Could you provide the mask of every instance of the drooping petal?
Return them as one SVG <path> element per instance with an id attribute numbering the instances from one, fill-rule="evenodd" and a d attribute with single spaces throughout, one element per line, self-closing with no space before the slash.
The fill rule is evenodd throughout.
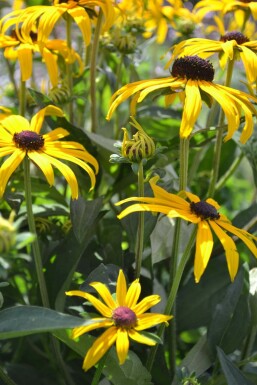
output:
<path id="1" fill-rule="evenodd" d="M 92 295 L 88 293 L 78 290 L 74 290 L 76 291 L 70 291 L 66 292 L 66 295 L 71 296 L 75 295 L 83 298 L 90 302 L 103 316 L 110 319 L 112 316 L 112 310 L 109 308 L 102 302 L 98 299 Z"/>
<path id="2" fill-rule="evenodd" d="M 75 8 L 68 10 L 68 12 L 75 21 L 79 28 L 80 28 L 83 38 L 84 41 L 87 47 L 90 44 L 91 40 L 91 25 L 89 17 L 85 9 L 81 7 L 75 7 Z"/>
<path id="3" fill-rule="evenodd" d="M 135 341 L 139 343 L 145 344 L 151 346 L 152 346 L 156 345 L 156 341 L 152 340 L 152 339 L 141 334 L 137 332 L 133 329 L 129 329 L 131 330 L 128 330 L 129 337 Z"/>
<path id="4" fill-rule="evenodd" d="M 198 85 L 198 81 L 189 79 L 186 84 L 185 91 L 185 100 L 180 130 L 180 138 L 188 138 L 200 113 L 202 106 L 202 102 L 200 93 Z M 192 100 L 194 101 L 192 104 Z"/>
<path id="5" fill-rule="evenodd" d="M 27 154 L 23 151 L 19 149 L 18 149 L 13 152 L 13 154 L 1 165 L 0 172 L 0 182 L 1 180 L 0 187 L 0 198 L 3 196 L 5 189 L 9 179 L 13 173 L 21 163 L 26 155 Z"/>
<path id="6" fill-rule="evenodd" d="M 117 307 L 117 303 L 114 300 L 109 290 L 106 285 L 99 282 L 93 282 L 89 284 L 95 289 L 104 301 L 107 306 L 111 309 L 113 310 Z"/>
<path id="7" fill-rule="evenodd" d="M 45 176 L 50 186 L 52 186 L 54 183 L 54 174 L 53 169 L 51 164 L 47 158 L 45 158 L 44 153 L 39 153 L 36 151 L 30 151 L 28 154 L 28 156 L 41 170 Z"/>
<path id="8" fill-rule="evenodd" d="M 120 270 L 119 273 L 117 281 L 116 292 L 116 299 L 118 303 L 119 306 L 126 306 L 126 301 L 125 301 L 127 293 L 127 285 L 126 281 L 125 276 L 122 270 Z"/>
<path id="9" fill-rule="evenodd" d="M 42 51 L 42 58 L 43 58 L 46 65 L 52 87 L 57 87 L 58 85 L 58 65 L 57 63 L 58 57 L 57 55 L 52 53 L 51 51 L 44 47 Z"/>
<path id="10" fill-rule="evenodd" d="M 31 45 L 27 44 L 21 44 L 17 49 L 17 53 L 20 66 L 21 76 L 22 81 L 27 81 L 32 75 L 32 62 L 33 60 L 32 49 Z"/>
<path id="11" fill-rule="evenodd" d="M 83 364 L 83 369 L 86 371 L 97 363 L 103 356 L 111 346 L 115 343 L 117 336 L 117 328 L 114 326 L 108 329 L 99 337 L 96 340 L 88 351 L 85 357 Z"/>
<path id="12" fill-rule="evenodd" d="M 198 228 L 196 240 L 196 248 L 194 265 L 194 269 L 195 281 L 198 283 L 201 277 L 207 266 L 213 247 L 213 240 L 212 233 L 207 221 L 200 221 L 198 224 Z"/>
<path id="13" fill-rule="evenodd" d="M 231 279 L 233 282 L 236 275 L 238 270 L 239 260 L 239 256 L 235 243 L 232 238 L 228 235 L 217 225 L 215 221 L 210 220 L 209 223 L 211 227 L 214 231 L 222 245 L 225 251 L 226 258 L 229 272 Z"/>
<path id="14" fill-rule="evenodd" d="M 231 233 L 235 235 L 242 240 L 249 249 L 253 254 L 256 258 L 257 256 L 257 248 L 253 241 L 253 238 L 256 242 L 257 238 L 253 236 L 246 231 L 238 228 L 229 223 L 225 222 L 219 220 L 218 222 L 219 226 L 223 227 L 225 229 Z"/>
<path id="15" fill-rule="evenodd" d="M 128 332 L 127 330 L 122 328 L 118 328 L 117 331 L 116 349 L 119 361 L 119 364 L 122 365 L 125 361 L 128 353 L 129 347 L 129 343 Z"/>

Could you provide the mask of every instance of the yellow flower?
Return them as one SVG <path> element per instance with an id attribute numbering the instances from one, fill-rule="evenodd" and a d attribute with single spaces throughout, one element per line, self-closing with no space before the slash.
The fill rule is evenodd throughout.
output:
<path id="1" fill-rule="evenodd" d="M 223 70 L 228 60 L 232 60 L 240 57 L 244 65 L 246 75 L 250 84 L 251 83 L 257 80 L 257 41 L 251 41 L 240 32 L 232 31 L 224 34 L 220 39 L 220 41 L 200 38 L 192 38 L 181 42 L 175 46 L 171 58 L 165 67 L 169 67 L 171 63 L 176 57 L 197 55 L 206 58 L 216 53 L 220 53 L 220 65 Z"/>
<path id="2" fill-rule="evenodd" d="M 123 218 L 127 215 L 134 212 L 143 211 L 158 212 L 166 215 L 171 218 L 181 218 L 197 225 L 196 248 L 194 266 L 194 273 L 196 282 L 200 282 L 199 281 L 206 268 L 212 252 L 214 242 L 212 232 L 214 232 L 221 243 L 224 249 L 230 276 L 233 282 L 238 269 L 239 259 L 238 252 L 234 241 L 226 232 L 233 234 L 242 240 L 256 258 L 257 256 L 257 248 L 252 240 L 257 241 L 257 237 L 250 234 L 246 231 L 233 226 L 226 216 L 217 212 L 220 207 L 217 202 L 210 198 L 205 201 L 201 201 L 197 196 L 191 193 L 183 191 L 178 195 L 169 193 L 157 185 L 158 177 L 154 177 L 149 181 L 155 197 L 134 197 L 128 198 L 117 203 L 119 205 L 128 202 L 136 202 L 122 211 L 118 216 L 119 220 Z M 189 201 L 183 198 L 184 195 Z"/>
<path id="3" fill-rule="evenodd" d="M 91 180 L 92 189 L 95 184 L 95 175 L 93 170 L 87 163 L 93 165 L 97 173 L 98 170 L 98 164 L 95 158 L 87 152 L 85 148 L 79 143 L 71 141 L 62 141 L 61 139 L 69 135 L 68 131 L 62 128 L 57 128 L 46 134 L 39 134 L 43 123 L 44 117 L 48 115 L 63 116 L 62 110 L 52 105 L 49 105 L 34 115 L 30 122 L 24 117 L 17 115 L 11 115 L 0 121 L 0 157 L 4 157 L 10 155 L 2 164 L 0 170 L 0 197 L 3 196 L 8 180 L 26 156 L 43 172 L 50 186 L 54 185 L 54 177 L 53 166 L 57 168 L 63 175 L 70 186 L 72 198 L 77 200 L 78 196 L 78 185 L 76 177 L 70 167 L 58 159 L 69 161 L 76 164 L 84 169 L 88 174 Z"/>
<path id="4" fill-rule="evenodd" d="M 257 102 L 257 98 L 238 90 L 213 83 L 214 74 L 214 70 L 210 62 L 196 56 L 185 56 L 174 61 L 171 71 L 171 77 L 138 81 L 124 86 L 114 93 L 111 99 L 111 104 L 106 118 L 110 119 L 116 108 L 129 97 L 133 96 L 131 104 L 131 114 L 134 115 L 136 104 L 142 102 L 151 92 L 165 92 L 165 103 L 168 105 L 175 101 L 176 96 L 180 97 L 183 103 L 183 111 L 180 129 L 180 136 L 185 139 L 190 135 L 202 108 L 202 99 L 208 101 L 208 105 L 212 105 L 213 99 L 219 103 L 227 119 L 228 127 L 228 131 L 224 140 L 229 140 L 240 126 L 240 118 L 244 112 L 245 122 L 240 139 L 242 143 L 246 143 L 253 131 L 253 123 L 252 114 L 257 115 L 257 111 L 251 103 L 250 100 Z"/>
<path id="5" fill-rule="evenodd" d="M 250 12 L 255 20 L 257 19 L 257 5 L 256 1 L 242 1 L 220 0 L 202 0 L 197 3 L 194 8 L 194 9 L 201 20 L 208 12 L 212 12 L 214 11 L 219 12 L 224 15 L 230 12 L 234 12 L 233 18 L 234 16 L 237 21 L 239 26 L 243 26 L 244 23 L 248 17 L 248 13 Z"/>
<path id="6" fill-rule="evenodd" d="M 84 40 L 85 44 L 89 46 L 91 39 L 91 23 L 90 16 L 98 16 L 99 9 L 102 9 L 105 20 L 103 27 L 103 29 L 109 29 L 114 21 L 114 8 L 110 0 L 72 0 L 62 1 L 54 0 L 54 4 L 52 6 L 40 5 L 31 6 L 21 10 L 14 11 L 10 13 L 2 18 L 2 33 L 5 33 L 7 29 L 16 24 L 16 32 L 21 27 L 21 34 L 24 38 L 29 37 L 31 31 L 35 27 L 35 23 L 37 23 L 38 35 L 38 42 L 45 42 L 48 38 L 58 20 L 63 16 L 68 15 L 73 19 L 80 29 Z"/>
<path id="7" fill-rule="evenodd" d="M 12 36 L 0 35 L 0 48 L 4 48 L 4 56 L 10 60 L 18 60 L 19 62 L 22 81 L 26 81 L 31 78 L 33 66 L 33 54 L 37 53 L 41 53 L 42 57 L 42 60 L 46 65 L 52 86 L 55 87 L 58 85 L 59 71 L 57 60 L 58 60 L 58 55 L 62 57 L 66 63 L 71 64 L 77 62 L 79 66 L 79 74 L 83 73 L 84 66 L 81 58 L 78 53 L 72 49 L 68 48 L 66 41 L 56 39 L 52 40 L 48 40 L 43 44 L 38 45 L 37 38 L 37 33 L 31 32 L 29 38 L 20 40 L 19 36 L 13 30 Z"/>
<path id="8" fill-rule="evenodd" d="M 95 329 L 103 327 L 107 329 L 101 336 L 97 338 L 86 354 L 83 364 L 83 368 L 85 371 L 95 365 L 107 351 L 116 341 L 116 349 L 120 365 L 125 362 L 129 348 L 129 338 L 137 342 L 152 346 L 156 344 L 156 341 L 140 333 L 141 331 L 152 327 L 163 322 L 166 323 L 173 317 L 171 316 L 154 313 L 145 313 L 148 309 L 157 304 L 160 300 L 160 295 L 151 295 L 146 297 L 137 304 L 141 291 L 141 286 L 138 279 L 132 282 L 128 289 L 123 271 L 120 270 L 117 281 L 116 292 L 116 298 L 114 299 L 106 285 L 99 282 L 94 282 L 90 284 L 97 292 L 101 296 L 102 301 L 88 293 L 78 290 L 66 292 L 66 295 L 71 296 L 75 295 L 83 298 L 92 303 L 92 304 L 103 317 L 92 319 L 93 323 L 87 326 L 83 326 L 73 329 L 72 337 L 77 338 L 83 334 Z"/>

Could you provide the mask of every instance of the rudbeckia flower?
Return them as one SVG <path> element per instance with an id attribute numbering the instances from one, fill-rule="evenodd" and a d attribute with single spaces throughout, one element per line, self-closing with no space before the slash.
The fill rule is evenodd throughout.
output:
<path id="1" fill-rule="evenodd" d="M 248 17 L 248 13 L 252 14 L 253 17 L 256 21 L 257 17 L 257 6 L 256 1 L 252 1 L 246 0 L 242 1 L 220 0 L 202 0 L 197 3 L 194 8 L 194 9 L 201 20 L 209 12 L 217 11 L 223 14 L 226 14 L 230 12 L 234 12 L 235 18 L 241 27 L 245 21 Z"/>
<path id="2" fill-rule="evenodd" d="M 257 77 L 257 41 L 251 41 L 240 32 L 230 31 L 221 36 L 220 41 L 200 38 L 192 38 L 181 42 L 175 46 L 171 58 L 165 67 L 169 67 L 171 63 L 176 57 L 197 55 L 206 58 L 216 53 L 220 53 L 220 59 L 219 59 L 221 68 L 224 69 L 227 61 L 240 58 L 244 64 L 246 76 L 247 76 L 249 83 L 255 82 Z"/>
<path id="3" fill-rule="evenodd" d="M 69 296 L 78 296 L 83 298 L 90 302 L 103 317 L 92 319 L 93 323 L 87 326 L 83 326 L 73 329 L 72 338 L 77 338 L 83 334 L 102 327 L 107 329 L 101 336 L 97 338 L 86 354 L 83 364 L 83 369 L 86 371 L 97 363 L 112 345 L 116 342 L 116 349 L 120 365 L 125 362 L 129 348 L 129 338 L 137 342 L 151 346 L 155 345 L 156 341 L 145 335 L 139 332 L 164 322 L 165 323 L 170 320 L 172 316 L 146 312 L 150 308 L 158 303 L 161 299 L 159 295 L 151 295 L 146 297 L 137 304 L 141 291 L 141 286 L 138 278 L 133 282 L 128 289 L 123 271 L 120 269 L 117 281 L 116 292 L 116 298 L 114 299 L 106 285 L 99 282 L 94 282 L 90 284 L 100 296 L 102 300 L 100 300 L 88 293 L 78 290 L 65 292 Z"/>
<path id="4" fill-rule="evenodd" d="M 250 234 L 246 231 L 233 226 L 226 216 L 217 211 L 221 208 L 216 201 L 210 198 L 205 201 L 201 201 L 199 197 L 189 192 L 183 191 L 177 195 L 169 193 L 162 188 L 156 185 L 159 177 L 153 177 L 150 181 L 150 185 L 154 193 L 154 197 L 130 197 L 115 204 L 120 205 L 129 202 L 136 202 L 122 211 L 118 216 L 119 220 L 123 218 L 127 215 L 139 211 L 146 211 L 162 213 L 166 215 L 170 218 L 180 218 L 197 225 L 196 247 L 194 267 L 195 282 L 199 281 L 206 268 L 211 255 L 214 243 L 212 232 L 214 232 L 224 248 L 229 273 L 232 281 L 233 281 L 238 270 L 239 258 L 238 252 L 234 241 L 228 233 L 233 234 L 242 240 L 255 257 L 257 257 L 257 248 L 252 240 L 257 241 L 257 237 Z"/>
<path id="5" fill-rule="evenodd" d="M 114 8 L 110 0 L 69 0 L 65 1 L 61 0 L 54 0 L 53 5 L 39 5 L 31 6 L 21 10 L 14 11 L 3 17 L 1 21 L 2 23 L 2 33 L 5 33 L 11 26 L 16 25 L 16 31 L 21 30 L 21 35 L 27 37 L 29 36 L 34 27 L 37 22 L 38 36 L 38 40 L 41 42 L 45 42 L 48 38 L 57 22 L 62 16 L 69 15 L 75 22 L 81 30 L 82 36 L 86 45 L 89 45 L 91 40 L 91 23 L 90 16 L 98 16 L 99 9 L 102 9 L 105 20 L 103 27 L 106 30 L 110 28 L 114 20 Z"/>
<path id="6" fill-rule="evenodd" d="M 22 116 L 16 115 L 11 115 L 0 121 L 0 157 L 4 157 L 10 155 L 2 164 L 0 168 L 0 197 L 3 196 L 8 180 L 22 162 L 26 156 L 43 172 L 50 186 L 54 185 L 54 174 L 52 166 L 56 167 L 65 178 L 70 186 L 72 198 L 77 200 L 78 196 L 78 185 L 76 177 L 70 167 L 58 159 L 69 161 L 83 168 L 88 174 L 91 180 L 92 189 L 95 184 L 95 173 L 88 164 L 89 163 L 94 166 L 97 173 L 98 169 L 98 164 L 95 158 L 87 152 L 85 148 L 79 143 L 71 141 L 62 141 L 61 139 L 69 135 L 68 131 L 62 128 L 57 128 L 45 134 L 39 134 L 43 123 L 44 117 L 48 115 L 63 116 L 62 110 L 52 105 L 49 105 L 34 115 L 30 122 Z"/>
<path id="7" fill-rule="evenodd" d="M 0 48 L 4 48 L 4 56 L 10 60 L 18 60 L 20 66 L 21 78 L 22 81 L 26 81 L 31 78 L 33 70 L 33 55 L 40 53 L 42 56 L 42 60 L 46 65 L 50 80 L 53 87 L 58 85 L 59 74 L 58 61 L 60 55 L 66 63 L 72 64 L 76 62 L 78 63 L 79 69 L 78 76 L 83 72 L 84 66 L 81 58 L 77 52 L 71 48 L 68 48 L 66 41 L 60 40 L 61 39 L 48 40 L 42 45 L 37 43 L 37 33 L 31 32 L 29 39 L 25 40 L 24 39 L 20 40 L 14 30 L 11 36 L 0 35 Z"/>
<path id="8" fill-rule="evenodd" d="M 183 111 L 180 129 L 180 136 L 185 139 L 190 135 L 202 108 L 202 100 L 208 101 L 208 105 L 212 104 L 213 100 L 216 100 L 223 110 L 226 117 L 228 125 L 227 134 L 224 140 L 231 139 L 235 131 L 239 128 L 240 122 L 240 118 L 244 112 L 245 122 L 240 139 L 242 143 L 246 143 L 253 131 L 253 123 L 252 114 L 257 115 L 257 111 L 251 103 L 250 100 L 257 102 L 257 98 L 235 89 L 213 83 L 214 71 L 212 64 L 208 61 L 196 56 L 186 56 L 175 60 L 171 69 L 171 77 L 138 81 L 124 86 L 114 93 L 111 99 L 111 104 L 106 118 L 110 119 L 116 108 L 123 102 L 132 96 L 131 109 L 131 115 L 135 114 L 135 108 L 136 104 L 141 102 L 151 93 L 156 91 L 165 93 L 165 101 L 166 105 L 171 104 L 178 95 L 183 103 Z"/>

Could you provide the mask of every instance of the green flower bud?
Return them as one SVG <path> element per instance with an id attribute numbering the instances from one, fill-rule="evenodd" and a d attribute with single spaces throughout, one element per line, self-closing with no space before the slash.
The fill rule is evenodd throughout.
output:
<path id="1" fill-rule="evenodd" d="M 121 156 L 128 159 L 132 162 L 140 162 L 141 160 L 150 158 L 154 156 L 156 151 L 156 147 L 154 142 L 151 137 L 148 136 L 138 122 L 131 116 L 132 122 L 129 123 L 138 130 L 133 136 L 131 140 L 129 137 L 128 132 L 126 128 L 123 128 L 124 134 L 121 150 Z"/>

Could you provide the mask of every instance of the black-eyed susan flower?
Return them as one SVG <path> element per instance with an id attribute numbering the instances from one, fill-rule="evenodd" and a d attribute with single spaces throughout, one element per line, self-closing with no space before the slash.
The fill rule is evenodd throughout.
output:
<path id="1" fill-rule="evenodd" d="M 62 110 L 52 105 L 49 105 L 34 115 L 30 122 L 23 116 L 15 115 L 11 115 L 0 121 L 0 157 L 5 157 L 10 155 L 2 164 L 0 168 L 0 197 L 3 196 L 8 180 L 26 156 L 42 171 L 51 187 L 54 183 L 54 177 L 53 166 L 56 167 L 65 178 L 70 186 L 72 198 L 77 200 L 78 196 L 78 185 L 76 177 L 71 168 L 63 162 L 63 160 L 76 164 L 85 170 L 90 177 L 92 189 L 95 184 L 95 173 L 88 163 L 92 165 L 98 172 L 98 164 L 95 158 L 87 152 L 87 150 L 79 143 L 72 141 L 66 141 L 60 140 L 69 135 L 68 130 L 61 128 L 57 128 L 45 134 L 40 134 L 40 132 L 45 116 L 50 115 L 59 116 L 63 116 Z"/>
<path id="2" fill-rule="evenodd" d="M 3 17 L 1 21 L 2 23 L 2 33 L 4 33 L 11 27 L 16 26 L 16 31 L 21 31 L 21 35 L 27 38 L 34 27 L 37 22 L 38 36 L 38 40 L 41 42 L 45 42 L 51 33 L 55 25 L 62 16 L 69 15 L 78 26 L 82 34 L 83 39 L 86 45 L 89 45 L 91 40 L 91 17 L 97 17 L 100 8 L 103 12 L 105 21 L 104 20 L 103 29 L 109 29 L 114 21 L 114 8 L 110 0 L 54 0 L 52 5 L 37 5 L 28 7 L 24 9 L 14 11 Z"/>
<path id="3" fill-rule="evenodd" d="M 180 218 L 197 225 L 196 248 L 194 266 L 194 273 L 196 282 L 198 283 L 207 266 L 214 244 L 212 232 L 214 232 L 224 248 L 229 274 L 233 282 L 238 269 L 239 257 L 235 242 L 228 233 L 233 234 L 242 240 L 255 257 L 257 257 L 257 248 L 253 241 L 257 241 L 257 237 L 250 234 L 246 231 L 233 226 L 226 216 L 217 211 L 221 208 L 216 201 L 212 199 L 207 199 L 203 201 L 197 196 L 189 192 L 183 191 L 177 195 L 169 193 L 156 184 L 158 177 L 154 177 L 149 181 L 155 197 L 134 197 L 128 198 L 117 203 L 119 205 L 128 202 L 138 202 L 129 206 L 120 213 L 117 218 L 121 219 L 131 213 L 141 211 L 146 211 L 162 213 L 171 218 Z"/>
<path id="4" fill-rule="evenodd" d="M 241 1 L 221 0 L 202 0 L 197 3 L 194 8 L 197 14 L 201 19 L 206 16 L 210 12 L 219 12 L 224 15 L 230 12 L 234 12 L 234 17 L 238 20 L 238 24 L 242 26 L 249 15 L 250 12 L 255 20 L 257 19 L 257 5 L 256 1 L 245 0 Z"/>
<path id="5" fill-rule="evenodd" d="M 194 38 L 188 39 L 174 46 L 172 57 L 165 66 L 170 67 L 172 61 L 177 57 L 198 55 L 204 58 L 207 58 L 216 53 L 220 53 L 219 60 L 221 68 L 224 69 L 228 60 L 235 60 L 241 59 L 244 65 L 247 78 L 250 83 L 255 82 L 257 77 L 257 41 L 249 41 L 249 39 L 240 32 L 234 31 L 230 31 L 221 36 L 219 41 L 200 38 Z"/>
<path id="6" fill-rule="evenodd" d="M 34 55 L 41 54 L 42 60 L 45 64 L 49 75 L 50 81 L 53 87 L 58 87 L 59 72 L 58 60 L 61 56 L 66 64 L 71 64 L 77 62 L 79 68 L 78 75 L 79 75 L 83 72 L 84 66 L 80 55 L 73 49 L 68 47 L 66 41 L 58 39 L 48 40 L 43 44 L 38 44 L 37 37 L 37 33 L 31 31 L 29 38 L 20 40 L 20 38 L 13 29 L 11 36 L 5 35 L 0 35 L 0 48 L 4 48 L 4 56 L 9 60 L 18 60 L 20 66 L 21 78 L 22 81 L 26 81 L 31 78 L 33 70 L 33 59 Z"/>
<path id="7" fill-rule="evenodd" d="M 133 282 L 127 290 L 126 280 L 122 270 L 120 270 L 117 281 L 116 292 L 116 298 L 113 298 L 108 288 L 103 284 L 99 282 L 94 282 L 90 284 L 100 296 L 102 300 L 97 299 L 96 297 L 88 293 L 78 290 L 65 292 L 69 296 L 78 296 L 83 298 L 90 302 L 103 317 L 92 319 L 93 323 L 89 325 L 75 328 L 72 333 L 72 338 L 77 338 L 83 334 L 99 328 L 108 328 L 101 336 L 97 338 L 86 354 L 83 364 L 83 370 L 87 370 L 96 364 L 112 345 L 116 342 L 116 349 L 120 365 L 125 362 L 129 348 L 129 338 L 137 342 L 151 346 L 155 345 L 156 341 L 140 332 L 146 329 L 151 328 L 161 323 L 166 323 L 173 317 L 168 315 L 146 312 L 150 308 L 158 303 L 161 299 L 159 295 L 150 295 L 138 302 L 139 297 L 141 293 L 141 286 L 138 278 Z"/>
<path id="8" fill-rule="evenodd" d="M 165 101 L 166 105 L 172 104 L 178 95 L 183 103 L 183 111 L 180 129 L 180 136 L 185 139 L 190 135 L 202 108 L 202 101 L 207 100 L 210 106 L 214 99 L 219 103 L 226 117 L 228 126 L 227 133 L 224 140 L 229 140 L 240 126 L 240 117 L 244 114 L 245 118 L 245 122 L 240 139 L 242 143 L 246 143 L 253 131 L 253 122 L 252 115 L 257 115 L 257 112 L 250 100 L 257 102 L 257 98 L 235 89 L 213 83 L 214 71 L 212 64 L 208 61 L 196 56 L 186 56 L 175 60 L 171 69 L 171 76 L 164 78 L 138 81 L 124 86 L 114 93 L 111 99 L 111 104 L 106 119 L 110 119 L 116 108 L 123 102 L 132 96 L 131 107 L 131 113 L 135 115 L 135 110 L 136 104 L 142 102 L 150 93 L 155 92 L 165 93 Z"/>

